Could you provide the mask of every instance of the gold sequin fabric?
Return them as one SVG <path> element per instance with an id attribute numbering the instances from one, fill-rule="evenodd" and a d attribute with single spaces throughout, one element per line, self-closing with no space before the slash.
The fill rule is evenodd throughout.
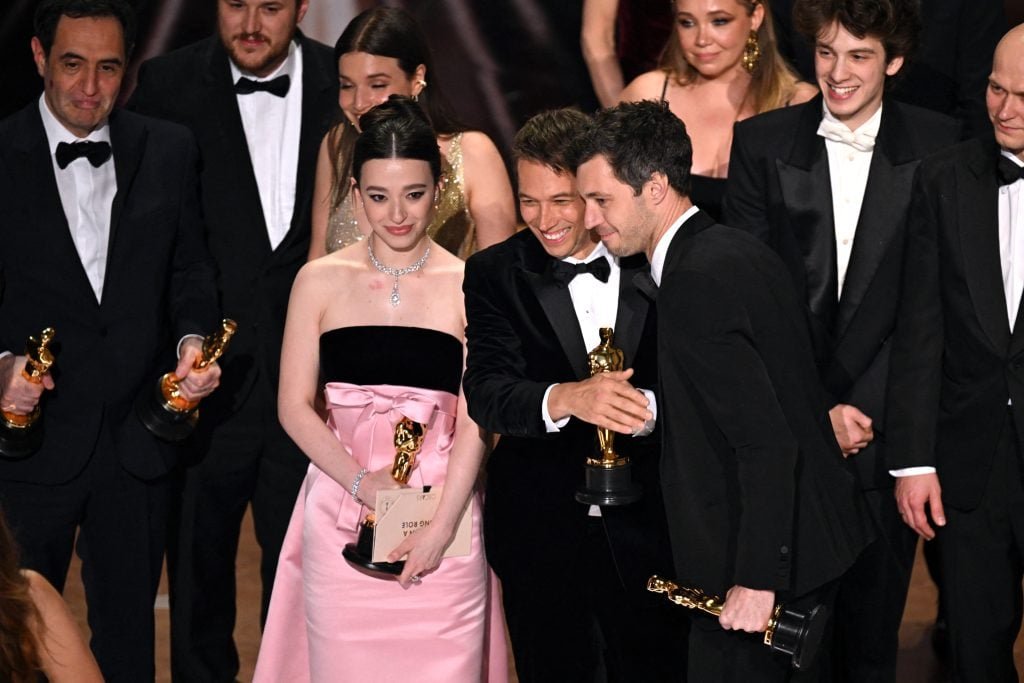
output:
<path id="1" fill-rule="evenodd" d="M 462 132 L 451 138 L 448 154 L 442 158 L 442 171 L 439 194 L 435 207 L 435 215 L 427 231 L 429 236 L 442 247 L 464 259 L 473 253 L 475 245 L 475 227 L 467 209 L 464 186 L 462 142 Z M 350 192 L 330 217 L 327 230 L 326 247 L 328 253 L 338 250 L 361 240 L 366 236 L 360 231 L 354 209 L 353 196 Z"/>

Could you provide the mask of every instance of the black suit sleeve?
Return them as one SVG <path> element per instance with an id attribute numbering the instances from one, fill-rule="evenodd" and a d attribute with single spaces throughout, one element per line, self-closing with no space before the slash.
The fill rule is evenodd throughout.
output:
<path id="1" fill-rule="evenodd" d="M 767 189 L 764 185 L 765 179 L 760 170 L 747 134 L 749 127 L 738 124 L 734 128 L 734 135 L 731 149 L 729 169 L 723 206 L 722 223 L 729 226 L 748 232 L 765 242 L 769 242 L 770 227 L 767 210 L 768 206 Z"/>
<path id="2" fill-rule="evenodd" d="M 890 470 L 918 466 L 934 466 L 934 451 L 941 383 L 941 368 L 944 343 L 944 323 L 941 296 L 937 231 L 938 220 L 922 165 L 915 179 L 909 214 L 907 241 L 904 253 L 903 285 L 893 341 L 887 399 L 888 444 L 886 450 L 886 465 Z"/>
<path id="3" fill-rule="evenodd" d="M 733 584 L 761 590 L 783 590 L 789 588 L 788 578 L 778 573 L 779 547 L 793 547 L 794 503 L 798 446 L 787 423 L 767 367 L 755 344 L 755 335 L 744 303 L 730 288 L 704 273 L 685 271 L 676 273 L 659 292 L 659 315 L 677 322 L 676 334 L 669 338 L 675 358 L 671 365 L 682 368 L 725 442 L 732 457 L 720 465 L 727 470 L 734 470 L 738 483 L 736 538 L 729 541 L 736 548 Z M 671 457 L 671 447 L 663 451 L 663 457 Z"/>
<path id="4" fill-rule="evenodd" d="M 496 274 L 507 270 L 507 264 L 500 268 L 475 257 L 467 261 L 463 286 L 467 316 L 467 366 L 464 378 L 464 388 L 470 415 L 475 422 L 485 429 L 502 435 L 522 437 L 543 437 L 547 435 L 541 414 L 542 397 L 550 383 L 529 380 L 521 342 L 508 316 L 498 303 L 503 299 L 492 284 Z"/>

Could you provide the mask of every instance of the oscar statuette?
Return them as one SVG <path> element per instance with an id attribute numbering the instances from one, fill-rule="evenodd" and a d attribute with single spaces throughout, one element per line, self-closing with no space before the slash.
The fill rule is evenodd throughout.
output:
<path id="1" fill-rule="evenodd" d="M 42 443 L 43 429 L 39 419 L 41 412 L 41 407 L 38 403 L 33 411 L 25 416 L 0 409 L 0 455 L 7 458 L 24 458 L 35 452 Z M 30 336 L 26 344 L 26 363 L 20 374 L 25 380 L 35 384 L 42 383 L 44 377 L 49 371 L 55 360 L 53 353 L 49 346 L 54 336 L 54 329 L 47 327 L 38 337 Z"/>
<path id="2" fill-rule="evenodd" d="M 157 382 L 154 391 L 144 391 L 136 402 L 136 413 L 147 429 L 158 438 L 171 442 L 177 442 L 186 438 L 194 429 L 199 417 L 199 401 L 190 401 L 181 394 L 179 386 L 179 379 L 171 372 L 163 375 Z M 237 328 L 235 321 L 224 318 L 219 329 L 204 338 L 201 353 L 192 366 L 194 372 L 202 372 L 222 356 Z"/>
<path id="3" fill-rule="evenodd" d="M 374 512 L 369 512 L 361 524 L 356 542 L 347 544 L 344 548 L 342 554 L 349 563 L 366 572 L 387 575 L 380 578 L 392 578 L 401 574 L 405 565 L 405 561 L 387 562 L 372 562 L 376 516 Z M 391 473 L 392 479 L 403 486 L 407 484 L 415 466 L 416 457 L 422 446 L 426 432 L 425 426 L 406 417 L 402 418 L 395 426 L 394 435 L 395 457 Z"/>
<path id="4" fill-rule="evenodd" d="M 641 487 L 632 481 L 631 466 L 628 457 L 618 455 L 614 450 L 614 432 L 606 428 L 597 427 L 600 457 L 589 457 L 585 463 L 585 485 L 575 493 L 575 497 L 578 502 L 590 505 L 608 506 L 625 505 L 639 500 L 642 495 Z M 623 370 L 624 352 L 613 346 L 613 328 L 603 326 L 599 331 L 601 343 L 587 354 L 591 377 L 602 373 Z"/>
<path id="5" fill-rule="evenodd" d="M 813 662 L 823 636 L 828 613 L 825 605 L 818 605 L 806 612 L 790 609 L 781 604 L 776 604 L 764 635 L 764 644 L 773 650 L 791 656 L 792 667 L 798 670 L 808 668 Z M 664 593 L 670 601 L 687 608 L 700 610 L 716 617 L 721 615 L 724 601 L 717 597 L 708 595 L 698 589 L 685 587 L 653 575 L 647 582 L 647 590 L 656 593 Z"/>

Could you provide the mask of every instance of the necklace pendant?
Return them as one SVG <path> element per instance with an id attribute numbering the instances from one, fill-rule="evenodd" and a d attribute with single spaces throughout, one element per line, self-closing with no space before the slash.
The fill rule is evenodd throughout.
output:
<path id="1" fill-rule="evenodd" d="M 394 281 L 390 297 L 390 302 L 393 307 L 398 307 L 400 303 L 400 298 L 398 286 L 399 284 L 398 277 Z"/>

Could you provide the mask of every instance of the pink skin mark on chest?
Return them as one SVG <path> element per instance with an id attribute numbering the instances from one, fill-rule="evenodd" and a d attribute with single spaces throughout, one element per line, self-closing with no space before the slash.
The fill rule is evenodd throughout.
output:
<path id="1" fill-rule="evenodd" d="M 385 287 L 385 283 L 379 280 L 375 280 L 370 282 L 369 286 L 371 290 L 379 290 Z"/>

